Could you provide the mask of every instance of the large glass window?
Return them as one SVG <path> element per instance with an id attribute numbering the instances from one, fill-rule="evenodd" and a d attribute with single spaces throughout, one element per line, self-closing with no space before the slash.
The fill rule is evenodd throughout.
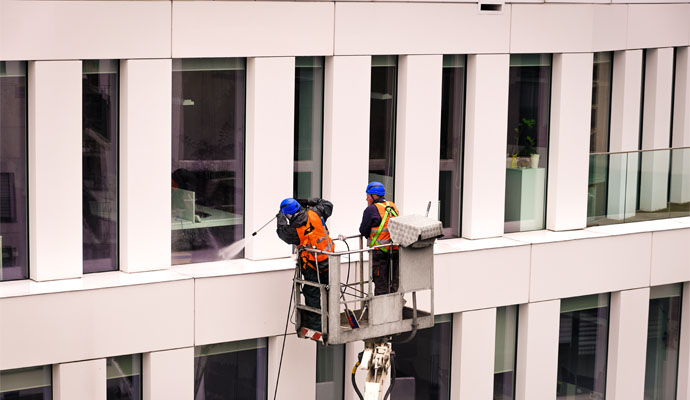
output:
<path id="1" fill-rule="evenodd" d="M 195 348 L 195 377 L 194 400 L 231 399 L 248 399 L 265 400 L 267 396 L 267 342 L 265 338 L 200 346 Z"/>
<path id="2" fill-rule="evenodd" d="M 317 342 L 316 347 L 316 400 L 342 400 L 344 397 L 345 345 L 334 345 L 324 346 Z"/>
<path id="3" fill-rule="evenodd" d="M 369 159 L 369 181 L 381 181 L 386 188 L 387 199 L 394 200 L 395 143 L 396 123 L 397 88 L 397 56 L 372 56 L 371 81 Z"/>
<path id="4" fill-rule="evenodd" d="M 557 399 L 575 400 L 583 398 L 605 399 L 606 377 L 606 367 L 608 344 L 609 310 L 609 294 L 599 294 L 565 299 L 561 299 L 560 326 L 557 380 Z"/>
<path id="5" fill-rule="evenodd" d="M 663 400 L 676 398 L 676 388 L 678 365 L 680 334 L 680 320 L 682 296 L 682 284 L 669 285 L 651 288 L 648 326 L 646 370 L 644 396 L 644 400 Z"/>
<path id="6" fill-rule="evenodd" d="M 443 59 L 442 82 L 441 128 L 439 189 L 439 206 L 440 220 L 442 221 L 444 237 L 459 237 L 461 224 L 462 166 L 464 119 L 465 81 L 466 72 L 465 63 L 467 58 L 463 55 L 446 55 Z"/>
<path id="7" fill-rule="evenodd" d="M 0 281 L 5 280 L 27 279 L 29 277 L 27 249 L 27 145 L 27 62 L 0 61 L 0 246 L 1 250 L 0 267 Z"/>
<path id="8" fill-rule="evenodd" d="M 413 340 L 408 343 L 400 343 L 406 338 L 405 334 L 393 340 L 393 348 L 396 353 L 395 363 L 396 367 L 396 381 L 390 397 L 396 400 L 445 400 L 450 399 L 451 340 L 452 336 L 452 314 L 435 316 L 435 324 L 433 328 L 419 330 Z"/>
<path id="9" fill-rule="evenodd" d="M 293 197 L 300 198 L 321 197 L 322 151 L 323 124 L 324 76 L 324 57 L 296 57 L 295 83 L 294 154 L 294 184 Z"/>
<path id="10" fill-rule="evenodd" d="M 40 366 L 36 367 L 0 371 L 0 400 L 52 400 L 52 370 L 51 366 Z"/>
<path id="11" fill-rule="evenodd" d="M 119 121 L 119 60 L 84 60 L 82 80 L 82 128 L 83 224 L 83 271 L 87 273 L 118 270 L 118 165 Z"/>
<path id="12" fill-rule="evenodd" d="M 142 397 L 141 356 L 137 354 L 135 355 L 129 355 L 107 358 L 106 361 L 107 383 L 107 400 L 140 400 Z"/>
<path id="13" fill-rule="evenodd" d="M 172 152 L 172 264 L 181 264 L 219 260 L 223 258 L 225 248 L 243 238 L 245 113 L 245 59 L 173 59 Z M 243 252 L 238 252 L 237 257 L 243 257 Z"/>
<path id="14" fill-rule="evenodd" d="M 508 125 L 507 134 L 506 190 L 505 195 L 505 232 L 512 232 L 545 229 L 546 184 L 550 109 L 551 75 L 551 54 L 513 54 L 510 59 Z"/>
<path id="15" fill-rule="evenodd" d="M 494 374 L 494 400 L 512 400 L 515 396 L 515 375 L 517 342 L 518 306 L 501 307 L 497 308 L 496 313 L 496 330 L 495 351 Z"/>

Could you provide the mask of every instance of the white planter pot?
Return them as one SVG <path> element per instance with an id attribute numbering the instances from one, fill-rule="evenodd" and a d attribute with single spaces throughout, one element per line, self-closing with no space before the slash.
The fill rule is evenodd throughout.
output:
<path id="1" fill-rule="evenodd" d="M 539 164 L 539 159 L 540 155 L 538 154 L 532 154 L 530 157 L 530 167 L 533 168 L 538 168 Z"/>

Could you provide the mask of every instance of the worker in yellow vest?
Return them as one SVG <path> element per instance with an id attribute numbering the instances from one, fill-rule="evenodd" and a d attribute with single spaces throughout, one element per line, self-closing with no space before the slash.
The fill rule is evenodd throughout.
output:
<path id="1" fill-rule="evenodd" d="M 385 186 L 380 182 L 375 181 L 368 184 L 366 190 L 366 198 L 368 205 L 364 211 L 359 230 L 362 235 L 368 239 L 368 246 L 372 247 L 380 245 L 391 245 L 373 250 L 372 271 L 375 286 L 375 295 L 397 292 L 398 286 L 398 246 L 393 246 L 388 229 L 388 222 L 399 215 L 398 211 L 394 203 L 385 199 Z"/>

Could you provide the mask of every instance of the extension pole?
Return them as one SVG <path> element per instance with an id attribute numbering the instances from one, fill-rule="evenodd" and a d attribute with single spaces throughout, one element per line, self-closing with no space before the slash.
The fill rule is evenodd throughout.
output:
<path id="1" fill-rule="evenodd" d="M 252 236 L 256 236 L 258 232 L 259 232 L 263 229 L 274 220 L 278 217 L 276 216 L 273 217 L 261 227 L 256 231 L 252 233 Z"/>

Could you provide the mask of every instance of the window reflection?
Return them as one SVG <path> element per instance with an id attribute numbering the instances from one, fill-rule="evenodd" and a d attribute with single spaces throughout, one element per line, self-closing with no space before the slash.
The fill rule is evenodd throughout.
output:
<path id="1" fill-rule="evenodd" d="M 383 183 L 386 188 L 387 199 L 394 200 L 395 137 L 396 129 L 397 81 L 397 56 L 372 56 L 371 82 L 370 119 L 369 158 L 369 181 L 378 181 Z"/>
<path id="2" fill-rule="evenodd" d="M 106 386 L 107 400 L 140 400 L 142 396 L 141 356 L 138 354 L 130 355 L 106 358 L 106 367 L 107 379 Z"/>
<path id="3" fill-rule="evenodd" d="M 217 260 L 234 255 L 227 252 L 229 246 L 243 237 L 244 182 L 245 83 L 245 59 L 173 59 L 172 160 L 172 264 L 182 264 Z M 241 250 L 235 257 L 243 257 Z"/>
<path id="4" fill-rule="evenodd" d="M 27 67 L 26 62 L 10 61 L 0 61 L 0 246 L 1 250 L 0 271 L 0 281 L 29 278 L 27 250 L 27 132 Z"/>
<path id="5" fill-rule="evenodd" d="M 294 130 L 295 140 L 294 187 L 293 194 L 295 198 L 321 197 L 322 147 L 323 123 L 324 57 L 296 57 L 295 92 L 295 125 Z"/>
<path id="6" fill-rule="evenodd" d="M 52 370 L 51 366 L 39 366 L 34 367 L 10 370 L 0 371 L 0 400 L 52 400 Z"/>
<path id="7" fill-rule="evenodd" d="M 84 273 L 118 270 L 118 180 L 119 96 L 119 62 L 115 60 L 84 60 L 83 64 L 82 87 L 83 96 L 82 117 L 82 131 L 83 145 L 82 149 L 83 201 L 83 251 Z"/>
<path id="8" fill-rule="evenodd" d="M 316 400 L 342 400 L 344 396 L 345 356 L 345 345 L 334 345 L 324 346 L 316 342 Z"/>
<path id="9" fill-rule="evenodd" d="M 516 358 L 517 340 L 518 310 L 518 305 L 496 308 L 496 333 L 495 350 L 494 373 L 494 400 L 510 400 L 514 399 Z"/>

